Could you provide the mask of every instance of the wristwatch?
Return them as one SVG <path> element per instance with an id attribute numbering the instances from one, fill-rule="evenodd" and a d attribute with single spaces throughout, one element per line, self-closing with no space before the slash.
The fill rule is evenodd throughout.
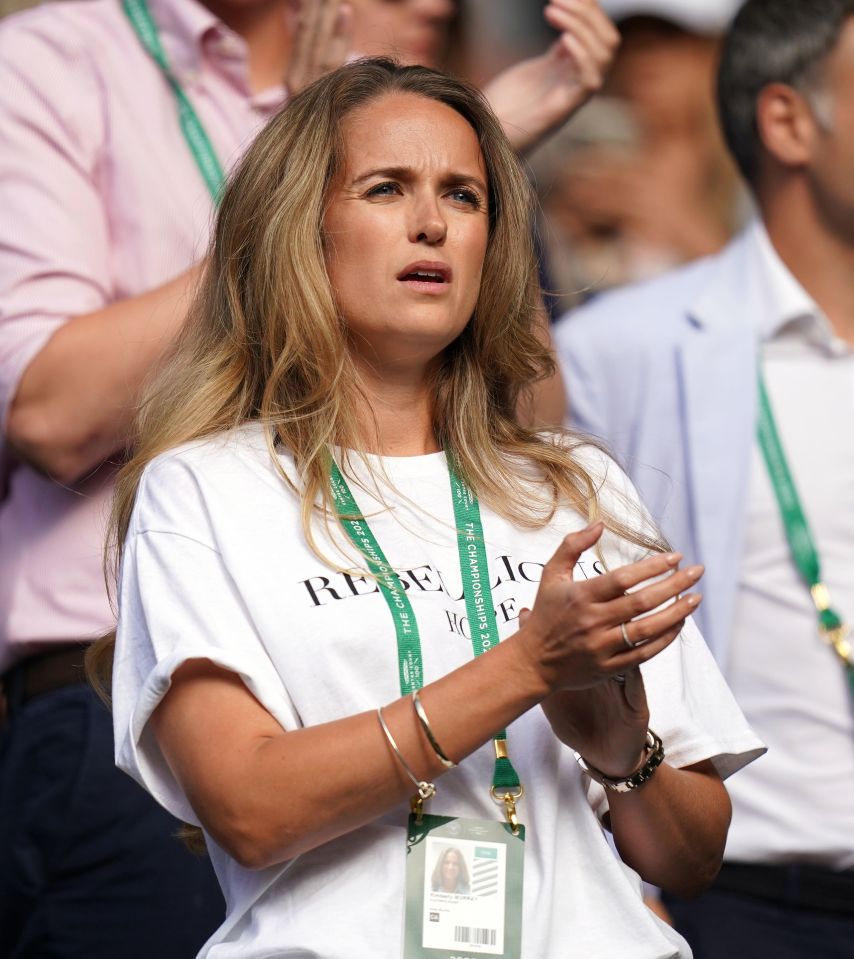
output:
<path id="1" fill-rule="evenodd" d="M 625 793 L 638 788 L 650 779 L 665 757 L 662 740 L 654 731 L 648 728 L 645 743 L 646 756 L 644 761 L 640 767 L 626 778 L 616 779 L 608 776 L 588 764 L 580 753 L 574 751 L 574 757 L 584 772 L 593 780 L 612 792 Z"/>

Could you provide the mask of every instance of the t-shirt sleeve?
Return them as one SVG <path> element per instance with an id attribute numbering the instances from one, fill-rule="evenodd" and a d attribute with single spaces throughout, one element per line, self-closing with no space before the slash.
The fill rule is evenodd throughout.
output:
<path id="1" fill-rule="evenodd" d="M 677 640 L 667 649 L 642 667 L 650 713 L 650 726 L 662 738 L 668 763 L 680 769 L 707 759 L 711 761 L 723 780 L 764 753 L 767 749 L 749 726 L 693 620 L 689 619 Z"/>
<path id="2" fill-rule="evenodd" d="M 207 524 L 204 494 L 191 470 L 175 458 L 149 466 L 139 488 L 129 534 L 123 551 L 118 599 L 118 624 L 113 676 L 113 707 L 117 764 L 139 782 L 170 812 L 187 822 L 198 824 L 197 818 L 164 759 L 148 721 L 169 689 L 174 672 L 189 659 L 205 659 L 240 676 L 248 689 L 285 730 L 299 727 L 301 721 L 256 629 L 250 612 L 237 589 Z"/>
<path id="3" fill-rule="evenodd" d="M 704 760 L 711 760 L 723 779 L 763 754 L 767 749 L 747 723 L 694 621 L 689 617 L 680 635 L 670 646 L 641 667 L 650 711 L 650 727 L 662 738 L 667 762 L 674 767 L 685 767 Z M 580 452 L 581 460 L 596 481 L 602 507 L 628 526 L 654 536 L 655 525 L 641 503 L 630 479 L 608 455 L 593 447 L 584 447 Z M 651 551 L 607 532 L 603 537 L 602 549 L 610 569 L 648 557 Z"/>

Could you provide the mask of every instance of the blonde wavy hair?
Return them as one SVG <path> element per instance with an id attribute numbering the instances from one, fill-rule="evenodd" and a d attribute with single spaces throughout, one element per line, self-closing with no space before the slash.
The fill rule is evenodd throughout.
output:
<path id="1" fill-rule="evenodd" d="M 256 139 L 224 190 L 204 275 L 187 320 L 164 366 L 147 390 L 138 412 L 132 457 L 118 476 L 106 553 L 107 584 L 114 583 L 141 476 L 154 457 L 181 444 L 259 420 L 266 428 L 270 454 L 284 481 L 301 500 L 303 535 L 317 554 L 312 524 L 319 513 L 327 523 L 338 521 L 329 495 L 329 447 L 359 450 L 365 430 L 357 411 L 364 408 L 355 365 L 348 360 L 347 325 L 337 309 L 325 262 L 323 222 L 331 189 L 343 167 L 342 122 L 351 112 L 382 97 L 408 93 L 444 103 L 465 118 L 477 134 L 489 179 L 489 235 L 479 296 L 469 324 L 443 355 L 435 376 L 435 401 L 432 416 L 436 439 L 455 459 L 465 481 L 495 510 L 521 526 L 540 527 L 549 522 L 559 502 L 567 502 L 588 519 L 600 517 L 619 536 L 654 550 L 660 547 L 654 534 L 631 528 L 601 511 L 594 481 L 572 456 L 573 440 L 557 434 L 541 434 L 519 421 L 520 400 L 536 381 L 554 373 L 553 358 L 536 333 L 540 295 L 532 237 L 533 191 L 485 98 L 472 86 L 424 67 L 402 67 L 385 58 L 354 62 L 320 79 L 291 100 Z M 89 670 L 108 686 L 114 636 L 108 636 L 90 653 Z M 302 486 L 296 490 L 275 456 L 279 445 L 292 453 Z M 535 468 L 543 501 L 532 500 L 529 467 Z"/>

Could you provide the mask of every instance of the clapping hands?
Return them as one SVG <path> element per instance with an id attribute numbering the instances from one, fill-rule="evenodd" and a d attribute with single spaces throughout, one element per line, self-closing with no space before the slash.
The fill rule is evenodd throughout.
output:
<path id="1" fill-rule="evenodd" d="M 619 44 L 619 33 L 595 0 L 551 0 L 544 12 L 547 22 L 562 34 L 544 54 L 523 61 L 507 69 L 487 85 L 484 90 L 515 149 L 520 152 L 530 149 L 545 136 L 561 125 L 601 87 Z"/>
<path id="2" fill-rule="evenodd" d="M 678 570 L 679 554 L 659 554 L 590 580 L 576 581 L 572 573 L 582 553 L 594 546 L 604 531 L 601 523 L 567 536 L 545 568 L 533 610 L 521 613 L 519 637 L 551 692 L 541 705 L 558 738 L 584 755 L 586 760 L 604 773 L 618 778 L 635 770 L 643 749 L 649 717 L 640 665 L 666 649 L 677 638 L 685 620 L 701 601 L 698 594 L 681 595 L 696 585 L 702 574 L 702 566 Z"/>

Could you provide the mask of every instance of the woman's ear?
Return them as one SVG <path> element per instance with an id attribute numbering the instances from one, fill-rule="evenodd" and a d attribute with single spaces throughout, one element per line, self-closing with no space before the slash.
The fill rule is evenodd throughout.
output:
<path id="1" fill-rule="evenodd" d="M 781 83 L 771 83 L 762 90 L 757 100 L 756 119 L 759 136 L 766 151 L 779 164 L 790 169 L 807 167 L 812 160 L 814 145 L 820 132 L 818 120 L 805 96 L 789 85 Z"/>

